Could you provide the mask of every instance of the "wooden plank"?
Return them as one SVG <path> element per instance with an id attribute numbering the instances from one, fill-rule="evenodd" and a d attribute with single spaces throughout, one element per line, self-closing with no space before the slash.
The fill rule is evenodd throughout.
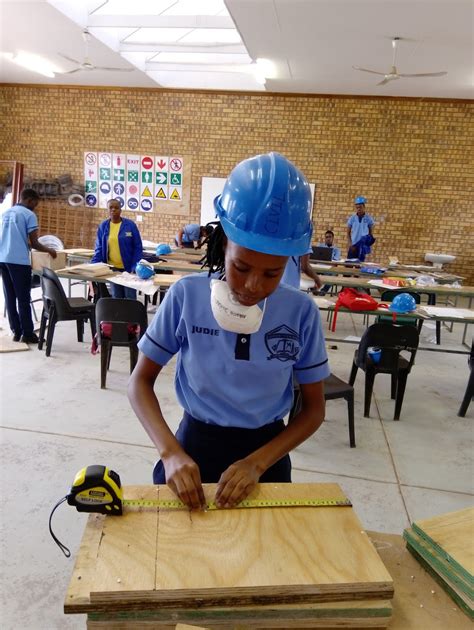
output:
<path id="1" fill-rule="evenodd" d="M 184 276 L 181 274 L 158 274 L 160 273 L 154 275 L 153 281 L 155 285 L 162 286 L 170 286 L 172 285 Z"/>
<path id="2" fill-rule="evenodd" d="M 210 270 L 207 268 L 203 269 L 199 263 L 198 265 L 198 261 L 194 262 L 190 262 L 179 260 L 171 260 L 166 262 L 164 261 L 160 261 L 155 263 L 151 263 L 156 271 L 160 269 L 174 271 L 191 273 L 206 272 L 206 273 Z"/>
<path id="3" fill-rule="evenodd" d="M 474 608 L 474 590 L 472 586 L 466 578 L 464 574 L 458 571 L 456 566 L 446 560 L 446 558 L 434 547 L 419 535 L 412 529 L 406 529 L 403 534 L 404 538 L 409 545 L 416 550 L 416 552 L 424 558 L 442 578 L 452 581 L 456 586 L 466 597 L 471 608 Z"/>
<path id="4" fill-rule="evenodd" d="M 390 630 L 472 630 L 472 624 L 467 618 L 417 561 L 413 558 L 406 548 L 403 538 L 398 535 L 368 532 L 371 539 L 384 563 L 394 580 L 395 593 L 392 601 L 393 609 L 393 618 L 389 625 Z"/>
<path id="5" fill-rule="evenodd" d="M 392 607 L 389 600 L 364 600 L 366 601 L 334 602 L 315 604 L 287 605 L 262 605 L 249 607 L 180 609 L 172 609 L 160 608 L 150 611 L 133 611 L 127 612 L 113 611 L 105 613 L 89 613 L 89 621 L 114 621 L 145 622 L 154 621 L 157 625 L 166 624 L 171 622 L 213 626 L 223 624 L 234 625 L 257 626 L 262 627 L 281 624 L 285 627 L 315 623 L 319 623 L 323 620 L 340 623 L 344 625 L 354 620 L 363 619 L 367 622 L 377 620 L 386 626 L 392 615 Z"/>
<path id="6" fill-rule="evenodd" d="M 465 594 L 459 589 L 457 585 L 448 578 L 440 575 L 435 567 L 429 562 L 429 558 L 421 554 L 407 540 L 407 549 L 420 564 L 433 578 L 441 587 L 453 600 L 461 610 L 465 612 L 471 620 L 474 620 L 474 613 L 473 602 L 467 598 Z"/>
<path id="7" fill-rule="evenodd" d="M 103 523 L 105 516 L 98 514 L 90 514 L 86 526 L 85 530 L 76 559 L 75 564 L 65 599 L 64 608 L 64 613 L 75 612 L 84 612 L 81 607 L 86 607 L 90 605 L 90 585 L 94 574 L 100 543 L 102 537 Z"/>
<path id="8" fill-rule="evenodd" d="M 314 603 L 321 601 L 380 598 L 385 599 L 393 595 L 392 581 L 351 507 L 320 508 L 271 508 L 243 510 L 221 510 L 208 512 L 160 511 L 159 520 L 155 588 L 142 589 L 132 579 L 128 579 L 129 591 L 115 588 L 114 580 L 97 579 L 91 590 L 91 610 L 140 610 L 159 606 L 178 607 L 194 607 L 199 600 L 200 606 L 226 606 L 259 604 Z M 260 484 L 250 497 L 265 499 L 291 498 L 341 498 L 345 496 L 337 484 Z M 128 558 L 122 554 L 119 561 L 111 557 L 108 561 L 121 567 L 124 574 L 133 575 L 133 569 L 127 569 Z M 160 498 L 175 498 L 167 486 L 160 486 Z M 214 496 L 215 486 L 210 484 L 205 487 L 208 500 Z M 109 566 L 105 573 L 115 575 Z M 121 536 L 120 527 L 116 532 L 117 537 Z"/>
<path id="9" fill-rule="evenodd" d="M 452 512 L 429 519 L 415 521 L 412 526 L 415 531 L 432 545 L 465 576 L 472 586 L 474 586 L 474 508 L 469 508 Z"/>
<path id="10" fill-rule="evenodd" d="M 156 554 L 158 514 L 158 508 L 147 509 L 143 511 L 138 509 L 126 511 L 123 516 L 104 518 L 103 523 L 99 547 L 98 547 L 93 575 L 88 581 L 88 592 L 103 591 L 115 591 L 120 598 L 121 592 L 133 590 L 144 591 L 153 590 L 155 582 Z M 124 490 L 125 498 L 134 498 L 158 500 L 158 486 L 130 486 Z M 70 599 L 69 608 L 77 603 Z"/>

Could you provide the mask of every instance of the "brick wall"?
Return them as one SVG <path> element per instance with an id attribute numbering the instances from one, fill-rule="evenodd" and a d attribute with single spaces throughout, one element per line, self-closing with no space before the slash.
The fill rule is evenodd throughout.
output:
<path id="1" fill-rule="evenodd" d="M 70 172 L 77 183 L 82 181 L 83 150 L 171 155 L 183 153 L 192 157 L 190 216 L 185 218 L 161 213 L 148 214 L 139 226 L 143 236 L 151 240 L 170 241 L 181 223 L 199 220 L 201 176 L 225 176 L 238 161 L 253 154 L 274 150 L 282 153 L 295 162 L 318 189 L 314 211 L 315 241 L 330 227 L 336 233 L 336 243 L 345 250 L 345 223 L 352 210 L 353 197 L 361 193 L 369 199 L 367 209 L 378 221 L 374 232 L 377 239 L 373 260 L 387 263 L 388 255 L 398 255 L 402 262 L 421 263 L 427 250 L 456 254 L 458 260 L 448 268 L 467 277 L 470 284 L 474 284 L 473 131 L 472 103 L 462 101 L 301 96 L 29 86 L 0 86 L 2 123 L 0 141 L 0 159 L 14 159 L 24 163 L 26 177 L 47 178 Z M 104 211 L 68 207 L 64 202 L 44 200 L 39 211 L 42 232 L 53 232 L 64 238 L 67 246 L 92 246 L 96 226 L 104 216 Z"/>

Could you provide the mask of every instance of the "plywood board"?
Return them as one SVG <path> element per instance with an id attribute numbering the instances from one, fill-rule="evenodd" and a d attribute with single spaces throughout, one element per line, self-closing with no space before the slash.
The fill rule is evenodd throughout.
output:
<path id="1" fill-rule="evenodd" d="M 0 335 L 0 353 L 16 352 L 25 351 L 29 350 L 29 346 L 25 343 L 21 342 L 16 342 L 8 335 Z"/>
<path id="2" fill-rule="evenodd" d="M 448 596 L 407 550 L 403 538 L 398 535 L 369 532 L 368 533 L 387 569 L 393 577 L 395 592 L 392 602 L 393 608 L 393 616 L 389 626 L 389 630 L 472 630 L 472 624 Z"/>
<path id="3" fill-rule="evenodd" d="M 365 620 L 366 625 L 374 622 L 386 626 L 392 615 L 392 607 L 389 600 L 375 600 L 373 601 L 333 602 L 320 604 L 282 605 L 226 608 L 168 609 L 164 608 L 152 611 L 123 613 L 119 612 L 112 612 L 104 614 L 94 613 L 89 614 L 89 621 L 111 621 L 148 622 L 153 621 L 158 625 L 170 623 L 174 621 L 214 627 L 226 623 L 227 627 L 235 625 L 249 627 L 288 627 L 321 624 L 336 623 L 341 627 L 353 627 L 353 622 Z"/>
<path id="4" fill-rule="evenodd" d="M 198 272 L 207 272 L 210 270 L 208 268 L 204 269 L 201 268 L 201 264 L 198 262 L 190 262 L 178 260 L 169 260 L 168 262 L 160 261 L 155 263 L 151 263 L 156 270 L 162 269 L 165 270 L 169 270 L 181 272 L 195 273 Z"/>
<path id="5" fill-rule="evenodd" d="M 148 581 L 135 583 L 133 565 L 129 569 L 130 555 L 134 558 L 136 545 L 125 528 L 122 541 L 121 519 L 116 519 L 114 535 L 121 540 L 113 543 L 114 554 L 104 558 L 101 545 L 97 562 L 101 567 L 101 577 L 91 584 L 91 607 L 127 610 L 150 609 L 158 605 L 172 607 L 193 607 L 198 600 L 202 606 L 226 606 L 259 604 L 312 603 L 327 601 L 392 597 L 394 584 L 350 506 L 322 508 L 270 508 L 243 510 L 222 510 L 206 512 L 171 511 L 161 510 L 158 517 L 155 584 L 151 589 Z M 295 498 L 340 498 L 344 496 L 338 484 L 260 484 L 251 496 L 260 499 Z M 127 577 L 126 587 L 116 588 L 117 567 Z M 161 499 L 175 498 L 167 486 L 159 486 Z M 135 541 L 141 540 L 144 526 L 141 521 L 136 521 Z M 205 488 L 209 501 L 214 496 L 215 486 L 209 483 Z M 150 521 L 150 531 L 145 529 L 144 536 L 153 538 Z"/>
<path id="6" fill-rule="evenodd" d="M 404 530 L 403 535 L 408 544 L 419 554 L 426 559 L 426 560 L 440 576 L 453 582 L 460 591 L 464 593 L 466 597 L 470 599 L 469 605 L 474 609 L 474 589 L 466 578 L 464 574 L 458 571 L 456 566 L 446 560 L 446 558 L 435 548 L 412 529 Z"/>
<path id="7" fill-rule="evenodd" d="M 474 585 L 474 508 L 469 508 L 449 513 L 429 519 L 415 521 L 412 526 L 415 531 L 433 546 L 466 577 L 472 586 Z"/>
<path id="8" fill-rule="evenodd" d="M 153 278 L 153 284 L 160 286 L 168 286 L 168 287 L 172 285 L 176 282 L 183 277 L 183 275 L 174 273 L 172 274 L 163 274 L 157 273 Z"/>

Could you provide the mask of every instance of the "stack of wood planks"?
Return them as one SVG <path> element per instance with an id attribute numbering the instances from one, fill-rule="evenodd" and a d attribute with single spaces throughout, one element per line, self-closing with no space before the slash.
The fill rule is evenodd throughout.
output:
<path id="1" fill-rule="evenodd" d="M 414 522 L 411 528 L 404 531 L 404 536 L 408 549 L 421 564 L 436 580 L 470 618 L 474 620 L 474 507 L 427 519 Z"/>
<path id="2" fill-rule="evenodd" d="M 386 628 L 392 616 L 393 581 L 351 507 L 274 507 L 196 512 L 154 508 L 127 508 L 121 517 L 90 516 L 78 555 L 65 602 L 65 613 L 87 613 L 89 628 L 148 628 L 174 627 L 179 623 L 216 628 Z M 342 499 L 344 495 L 338 484 L 260 484 L 249 498 L 266 500 L 283 499 Z M 127 499 L 171 499 L 176 498 L 166 486 L 136 486 L 123 489 Z M 210 484 L 205 486 L 206 499 L 213 500 L 216 487 Z"/>

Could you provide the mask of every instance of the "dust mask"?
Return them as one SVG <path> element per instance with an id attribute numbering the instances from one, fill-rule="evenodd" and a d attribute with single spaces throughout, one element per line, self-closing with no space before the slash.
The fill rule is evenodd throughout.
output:
<path id="1" fill-rule="evenodd" d="M 248 306 L 240 304 L 233 294 L 227 283 L 223 280 L 211 279 L 211 306 L 212 312 L 217 322 L 221 328 L 227 331 L 243 334 L 251 334 L 257 332 L 261 325 L 263 319 L 266 303 L 266 298 L 262 310 L 258 305 Z"/>

